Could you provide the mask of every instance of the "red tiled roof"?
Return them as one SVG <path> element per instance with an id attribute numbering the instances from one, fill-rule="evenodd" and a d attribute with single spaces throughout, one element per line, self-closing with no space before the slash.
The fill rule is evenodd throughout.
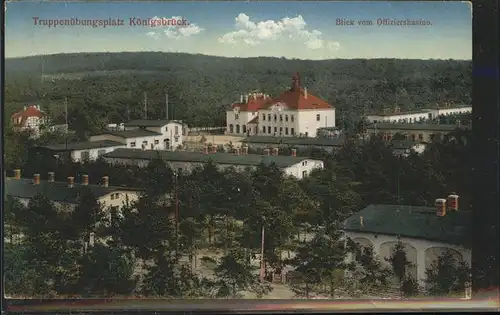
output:
<path id="1" fill-rule="evenodd" d="M 265 106 L 266 102 L 270 99 L 263 96 L 258 96 L 254 98 L 250 93 L 247 103 L 236 103 L 232 104 L 232 108 L 239 107 L 240 112 L 241 111 L 257 111 Z"/>
<path id="2" fill-rule="evenodd" d="M 291 89 L 284 92 L 279 96 L 267 102 L 265 108 L 268 108 L 277 103 L 283 102 L 288 108 L 293 109 L 299 110 L 318 109 L 333 109 L 333 107 L 325 101 L 318 97 L 307 92 L 307 97 L 305 90 L 301 88 L 297 89 Z"/>
<path id="3" fill-rule="evenodd" d="M 25 122 L 28 118 L 33 117 L 37 117 L 41 118 L 45 116 L 45 114 L 38 109 L 35 105 L 29 105 L 27 108 L 13 114 L 11 118 L 13 121 L 17 121 L 18 118 L 22 116 L 20 125 L 24 125 Z"/>

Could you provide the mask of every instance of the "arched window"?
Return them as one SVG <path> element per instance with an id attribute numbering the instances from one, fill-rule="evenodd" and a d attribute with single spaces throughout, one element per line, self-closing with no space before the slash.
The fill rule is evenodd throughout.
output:
<path id="1" fill-rule="evenodd" d="M 234 128 L 233 124 L 230 124 L 229 127 L 229 132 L 232 133 L 234 132 Z"/>
<path id="2" fill-rule="evenodd" d="M 246 125 L 243 125 L 242 127 L 243 133 L 246 133 L 247 131 Z"/>
<path id="3" fill-rule="evenodd" d="M 240 125 L 236 125 L 236 133 L 240 133 Z"/>

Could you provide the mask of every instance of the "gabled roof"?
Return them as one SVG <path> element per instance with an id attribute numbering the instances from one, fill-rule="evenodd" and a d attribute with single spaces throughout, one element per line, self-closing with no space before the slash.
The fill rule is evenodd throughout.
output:
<path id="1" fill-rule="evenodd" d="M 80 142 L 64 144 L 58 144 L 42 146 L 40 147 L 55 151 L 61 152 L 65 151 L 84 150 L 104 148 L 110 147 L 125 146 L 127 145 L 119 142 L 108 140 L 102 140 L 98 141 L 92 141 Z"/>
<path id="2" fill-rule="evenodd" d="M 127 139 L 132 138 L 145 137 L 156 136 L 160 136 L 163 134 L 154 132 L 148 130 L 138 129 L 132 129 L 134 130 L 116 131 L 108 131 L 104 133 L 103 133 L 99 135 L 104 135 L 108 134 Z"/>
<path id="3" fill-rule="evenodd" d="M 21 121 L 20 125 L 24 125 L 25 122 L 28 118 L 33 117 L 43 118 L 45 115 L 42 111 L 38 109 L 36 105 L 29 105 L 24 109 L 20 111 L 13 114 L 12 116 L 12 120 L 16 120 L 20 118 L 21 116 Z"/>
<path id="4" fill-rule="evenodd" d="M 38 195 L 43 195 L 51 201 L 69 203 L 77 203 L 78 194 L 85 187 L 90 189 L 96 198 L 99 198 L 116 191 L 138 191 L 138 189 L 123 187 L 110 186 L 106 187 L 99 185 L 87 185 L 85 186 L 75 182 L 74 187 L 68 187 L 67 182 L 51 182 L 41 179 L 39 184 L 35 185 L 32 179 L 20 179 L 18 180 L 10 178 L 5 180 L 5 195 L 20 198 L 30 199 Z"/>
<path id="5" fill-rule="evenodd" d="M 169 123 L 180 123 L 180 122 L 168 120 L 133 120 L 123 124 L 126 127 L 162 127 L 168 124 Z"/>
<path id="6" fill-rule="evenodd" d="M 346 219 L 343 230 L 363 233 L 392 235 L 411 238 L 422 239 L 450 244 L 466 246 L 470 245 L 471 232 L 469 227 L 472 214 L 471 211 L 448 212 L 443 218 L 436 215 L 436 209 L 432 207 L 428 207 L 401 205 L 380 205 L 371 205 Z M 363 217 L 363 226 L 360 217 Z"/>
<path id="7" fill-rule="evenodd" d="M 271 155 L 270 156 L 253 154 L 243 155 L 239 155 L 228 153 L 210 153 L 206 154 L 202 152 L 174 151 L 153 150 L 127 149 L 117 149 L 104 155 L 104 158 L 110 158 L 140 160 L 151 160 L 159 155 L 164 160 L 170 162 L 180 162 L 203 163 L 207 163 L 211 161 L 216 164 L 251 166 L 256 166 L 261 163 L 270 164 L 274 163 L 281 168 L 285 168 L 300 163 L 304 160 L 311 159 L 306 157 Z"/>
<path id="8" fill-rule="evenodd" d="M 291 89 L 282 93 L 277 97 L 267 102 L 264 108 L 269 108 L 278 103 L 284 103 L 289 109 L 302 110 L 310 110 L 333 109 L 333 107 L 325 101 L 318 97 L 308 92 L 302 88 L 296 89 L 298 90 Z"/>

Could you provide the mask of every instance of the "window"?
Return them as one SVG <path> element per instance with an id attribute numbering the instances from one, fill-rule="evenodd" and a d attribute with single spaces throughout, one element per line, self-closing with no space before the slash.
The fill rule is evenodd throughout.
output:
<path id="1" fill-rule="evenodd" d="M 419 134 L 418 137 L 418 138 L 421 142 L 423 139 L 423 134 Z"/>
<path id="2" fill-rule="evenodd" d="M 305 136 L 307 137 L 308 136 L 308 132 L 305 132 Z"/>
<path id="3" fill-rule="evenodd" d="M 264 125 L 262 128 L 263 133 L 266 133 L 266 128 Z"/>
<path id="4" fill-rule="evenodd" d="M 412 134 L 411 136 L 411 140 L 414 141 L 416 140 L 416 138 L 415 134 Z"/>
<path id="5" fill-rule="evenodd" d="M 136 142 L 131 142 L 130 145 L 131 147 L 135 147 L 136 146 Z"/>
<path id="6" fill-rule="evenodd" d="M 268 120 L 271 121 L 271 114 L 268 114 Z"/>
<path id="7" fill-rule="evenodd" d="M 316 120 L 319 121 L 320 121 L 320 114 L 317 114 L 316 116 Z"/>
<path id="8" fill-rule="evenodd" d="M 288 115 L 285 115 L 285 121 L 288 122 Z"/>
<path id="9" fill-rule="evenodd" d="M 264 114 L 262 114 L 262 118 L 264 122 L 266 119 L 266 115 Z"/>
<path id="10" fill-rule="evenodd" d="M 307 161 L 303 161 L 302 164 L 302 166 L 307 166 Z"/>
<path id="11" fill-rule="evenodd" d="M 229 132 L 232 133 L 234 132 L 234 128 L 233 124 L 230 124 L 229 127 Z"/>
<path id="12" fill-rule="evenodd" d="M 99 157 L 105 154 L 106 154 L 106 150 L 104 149 L 100 149 L 102 150 L 98 150 L 98 155 Z"/>
<path id="13" fill-rule="evenodd" d="M 279 130 L 279 134 L 282 135 L 283 131 L 283 127 L 280 127 Z"/>
<path id="14" fill-rule="evenodd" d="M 285 129 L 285 135 L 288 135 L 289 134 L 289 130 L 287 126 Z"/>
<path id="15" fill-rule="evenodd" d="M 236 125 L 236 133 L 240 133 L 240 125 Z"/>
<path id="16" fill-rule="evenodd" d="M 272 127 L 268 126 L 268 133 L 271 134 L 272 130 L 271 132 L 271 128 Z"/>
<path id="17" fill-rule="evenodd" d="M 143 145 L 147 145 L 148 143 L 148 141 L 143 141 L 142 143 Z"/>
<path id="18" fill-rule="evenodd" d="M 291 122 L 294 122 L 294 115 L 291 115 Z"/>
<path id="19" fill-rule="evenodd" d="M 244 125 L 242 126 L 243 132 L 244 133 L 248 132 L 247 131 L 246 125 Z"/>
<path id="20" fill-rule="evenodd" d="M 277 127 L 274 127 L 274 133 L 277 133 Z"/>
<path id="21" fill-rule="evenodd" d="M 165 127 L 165 132 L 168 132 L 168 127 Z"/>
<path id="22" fill-rule="evenodd" d="M 294 128 L 289 129 L 291 130 L 291 135 L 295 135 L 295 133 Z"/>
<path id="23" fill-rule="evenodd" d="M 88 151 L 83 151 L 81 154 L 82 159 L 85 160 L 89 160 L 90 158 L 90 152 Z"/>
<path id="24" fill-rule="evenodd" d="M 303 179 L 305 177 L 307 177 L 307 171 L 303 171 L 302 174 Z"/>
<path id="25" fill-rule="evenodd" d="M 239 115 L 237 114 L 233 115 L 235 116 L 235 120 L 238 120 L 239 119 Z"/>
<path id="26" fill-rule="evenodd" d="M 280 115 L 280 121 L 283 121 L 283 115 Z"/>
<path id="27" fill-rule="evenodd" d="M 159 144 L 159 140 L 154 140 L 154 144 L 156 145 Z"/>
<path id="28" fill-rule="evenodd" d="M 277 115 L 275 113 L 274 117 L 274 121 L 277 121 Z"/>

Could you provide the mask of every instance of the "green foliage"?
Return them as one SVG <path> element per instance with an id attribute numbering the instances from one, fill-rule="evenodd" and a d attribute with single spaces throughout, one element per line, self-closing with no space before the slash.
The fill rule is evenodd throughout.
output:
<path id="1" fill-rule="evenodd" d="M 425 281 L 427 293 L 433 296 L 440 296 L 455 293 L 464 293 L 466 282 L 470 282 L 470 269 L 466 262 L 457 259 L 455 255 L 450 251 L 447 251 L 435 261 L 431 265 L 426 271 L 426 279 Z"/>

